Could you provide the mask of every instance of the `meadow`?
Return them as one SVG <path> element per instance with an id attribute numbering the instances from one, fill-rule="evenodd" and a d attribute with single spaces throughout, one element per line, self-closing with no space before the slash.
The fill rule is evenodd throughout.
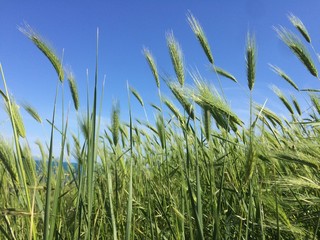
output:
<path id="1" fill-rule="evenodd" d="M 29 147 L 20 108 L 8 90 L 10 79 L 5 79 L 5 71 L 0 64 L 1 79 L 4 85 L 0 92 L 3 105 L 12 126 L 12 139 L 0 138 L 0 233 L 1 239 L 237 239 L 320 239 L 320 160 L 320 144 L 319 127 L 320 101 L 317 89 L 300 89 L 285 71 L 276 66 L 271 66 L 272 70 L 298 94 L 308 94 L 309 104 L 308 109 L 302 109 L 294 95 L 287 97 L 279 88 L 274 88 L 275 98 L 279 98 L 287 110 L 287 118 L 280 117 L 264 105 L 255 103 L 252 94 L 255 90 L 256 58 L 256 45 L 254 37 L 248 33 L 245 51 L 247 90 L 249 97 L 249 121 L 242 119 L 231 109 L 220 85 L 216 88 L 201 77 L 200 73 L 190 73 L 194 83 L 191 87 L 185 84 L 186 71 L 180 46 L 173 34 L 166 35 L 168 50 L 175 73 L 173 78 L 161 77 L 155 58 L 147 47 L 143 51 L 151 75 L 158 91 L 160 105 L 153 105 L 155 117 L 152 121 L 134 119 L 130 105 L 132 101 L 138 101 L 144 110 L 145 104 L 139 93 L 133 87 L 128 86 L 129 119 L 120 119 L 120 110 L 117 104 L 113 105 L 110 126 L 105 129 L 100 126 L 103 90 L 98 89 L 98 41 L 93 97 L 87 100 L 85 114 L 80 116 L 78 122 L 79 135 L 69 132 L 67 112 L 56 112 L 58 91 L 65 84 L 69 85 L 75 110 L 79 110 L 79 99 L 76 80 L 71 72 L 65 72 L 62 62 L 32 28 L 26 25 L 19 29 L 38 48 L 51 63 L 57 74 L 57 86 L 51 118 L 49 122 L 51 136 L 49 142 L 36 142 L 42 155 L 37 164 Z M 299 18 L 289 15 L 288 28 L 282 27 L 275 29 L 276 33 L 315 80 L 320 78 L 313 58 L 319 56 L 312 44 L 310 35 Z M 218 81 L 232 81 L 237 84 L 237 80 L 232 74 L 216 66 L 204 31 L 195 17 L 188 15 L 188 21 Z M 42 119 L 31 105 L 23 105 L 24 110 L 40 123 Z M 162 83 L 172 91 L 173 100 L 165 97 L 161 90 Z M 54 142 L 60 138 L 60 154 L 54 155 Z M 61 114 L 62 126 L 57 128 L 57 114 Z"/>

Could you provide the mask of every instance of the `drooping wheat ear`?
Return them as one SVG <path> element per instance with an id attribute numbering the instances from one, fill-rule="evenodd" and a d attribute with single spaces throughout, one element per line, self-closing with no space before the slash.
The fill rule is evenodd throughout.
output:
<path id="1" fill-rule="evenodd" d="M 319 184 L 311 179 L 310 179 L 306 177 L 301 176 L 297 177 L 283 177 L 282 181 L 279 184 L 279 186 L 284 187 L 293 186 L 296 188 L 294 189 L 299 189 L 303 188 L 304 189 L 308 188 L 310 189 L 319 190 L 320 188 Z"/>
<path id="2" fill-rule="evenodd" d="M 19 106 L 15 103 L 13 99 L 11 99 L 11 103 L 12 115 L 14 116 L 11 116 L 15 125 L 15 126 L 17 130 L 18 135 L 22 137 L 23 138 L 25 138 L 26 134 L 26 133 L 23 121 L 19 111 Z M 9 115 L 10 115 L 9 104 L 10 103 L 6 102 L 6 110 Z"/>
<path id="3" fill-rule="evenodd" d="M 72 97 L 75 109 L 78 111 L 79 105 L 79 101 L 78 90 L 77 86 L 73 73 L 70 71 L 67 72 L 67 77 L 69 85 L 69 87 Z"/>
<path id="4" fill-rule="evenodd" d="M 162 100 L 164 103 L 170 110 L 175 116 L 180 122 L 183 118 L 177 107 L 168 99 L 164 97 L 162 97 Z"/>
<path id="5" fill-rule="evenodd" d="M 144 106 L 144 104 L 143 100 L 140 95 L 134 88 L 130 87 L 130 91 L 136 98 L 139 102 L 142 107 Z"/>
<path id="6" fill-rule="evenodd" d="M 311 39 L 309 34 L 306 28 L 301 20 L 297 17 L 291 13 L 291 14 L 288 15 L 288 18 L 290 21 L 298 30 L 302 35 L 308 43 L 311 43 Z"/>
<path id="7" fill-rule="evenodd" d="M 312 103 L 318 114 L 320 114 L 320 101 L 318 96 L 314 94 L 310 94 L 310 98 Z"/>
<path id="8" fill-rule="evenodd" d="M 280 89 L 275 86 L 273 86 L 272 89 L 274 92 L 285 106 L 289 112 L 290 112 L 293 116 L 294 112 L 289 102 L 286 97 L 285 97 L 283 93 Z"/>
<path id="9" fill-rule="evenodd" d="M 160 88 L 160 84 L 159 77 L 156 64 L 154 59 L 150 51 L 148 50 L 150 49 L 144 48 L 143 51 L 143 53 L 148 63 L 154 77 L 156 82 L 157 88 Z"/>
<path id="10" fill-rule="evenodd" d="M 291 99 L 294 106 L 296 110 L 299 115 L 302 115 L 301 109 L 299 104 L 297 100 L 294 95 L 291 95 Z"/>
<path id="11" fill-rule="evenodd" d="M 299 88 L 298 87 L 292 79 L 283 71 L 278 67 L 276 66 L 274 66 L 270 64 L 269 65 L 273 71 L 285 80 L 294 88 L 298 91 L 299 91 Z"/>
<path id="12" fill-rule="evenodd" d="M 190 118 L 194 119 L 195 115 L 194 114 L 194 110 L 192 105 L 185 94 L 184 88 L 181 87 L 181 86 L 174 82 L 167 82 L 167 84 L 169 88 L 175 97 L 179 102 L 182 106 L 189 116 Z"/>
<path id="13" fill-rule="evenodd" d="M 152 103 L 150 105 L 155 109 L 160 112 L 161 112 L 161 108 L 158 106 Z"/>
<path id="14" fill-rule="evenodd" d="M 285 28 L 280 26 L 280 28 L 274 28 L 280 38 L 291 50 L 298 58 L 304 65 L 313 76 L 318 77 L 318 72 L 312 59 L 308 51 L 297 36 L 296 35 Z"/>
<path id="15" fill-rule="evenodd" d="M 201 76 L 193 75 L 192 76 L 196 84 L 196 91 L 192 95 L 193 100 L 204 110 L 209 111 L 216 122 L 217 125 L 220 126 L 226 130 L 230 130 L 230 126 L 234 132 L 237 130 L 237 125 L 242 127 L 243 123 L 240 119 L 230 108 L 215 89 L 204 82 L 201 78 Z"/>
<path id="16" fill-rule="evenodd" d="M 40 151 L 42 159 L 43 160 L 45 160 L 46 162 L 47 156 L 47 155 L 44 149 L 42 142 L 40 140 L 36 140 L 35 142 L 36 146 L 37 144 Z"/>
<path id="17" fill-rule="evenodd" d="M 42 119 L 41 118 L 37 112 L 31 105 L 25 103 L 21 105 L 23 106 L 22 107 L 34 118 L 37 122 L 42 123 Z"/>
<path id="18" fill-rule="evenodd" d="M 161 114 L 158 114 L 156 119 L 156 123 L 157 133 L 159 137 L 161 144 L 162 149 L 165 149 L 166 147 L 166 142 L 165 135 L 166 137 L 165 131 L 165 127 L 164 120 Z"/>
<path id="19" fill-rule="evenodd" d="M 113 104 L 112 108 L 111 125 L 112 134 L 114 146 L 115 144 L 116 146 L 119 140 L 120 120 L 120 111 L 119 104 L 116 100 Z"/>
<path id="20" fill-rule="evenodd" d="M 211 123 L 211 117 L 210 110 L 205 108 L 202 109 L 203 117 L 203 121 L 205 137 L 206 137 L 207 141 L 210 141 L 210 137 Z"/>
<path id="21" fill-rule="evenodd" d="M 167 33 L 166 40 L 167 38 L 167 43 L 169 50 L 170 55 L 175 72 L 178 80 L 181 86 L 183 86 L 185 81 L 184 70 L 183 58 L 182 51 L 179 44 L 174 37 L 173 32 L 169 32 L 171 33 Z"/>
<path id="22" fill-rule="evenodd" d="M 67 151 L 67 155 L 70 156 L 71 151 L 70 150 L 70 142 L 67 142 L 66 147 Z"/>
<path id="23" fill-rule="evenodd" d="M 89 136 L 89 122 L 88 118 L 84 116 L 80 116 L 78 119 L 79 124 L 81 132 L 85 139 L 88 140 Z"/>
<path id="24" fill-rule="evenodd" d="M 64 79 L 64 72 L 61 61 L 59 59 L 53 51 L 37 33 L 27 24 L 26 23 L 24 27 L 19 27 L 18 29 L 32 41 L 38 48 L 48 59 L 51 63 L 55 69 L 59 78 L 59 79 L 62 83 Z"/>
<path id="25" fill-rule="evenodd" d="M 145 126 L 153 132 L 153 133 L 158 135 L 158 132 L 156 128 L 154 127 L 152 127 L 154 126 L 149 123 L 145 123 Z M 160 114 L 156 115 L 159 116 L 159 115 Z"/>
<path id="26" fill-rule="evenodd" d="M 202 47 L 208 59 L 211 64 L 214 64 L 214 61 L 209 44 L 205 35 L 204 31 L 203 31 L 201 26 L 196 18 L 191 14 L 189 14 L 188 19 L 188 21 L 192 29 L 192 30 L 196 36 Z"/>
<path id="27" fill-rule="evenodd" d="M 257 111 L 261 112 L 266 119 L 267 119 L 275 126 L 276 122 L 279 126 L 282 126 L 283 125 L 281 119 L 273 112 L 271 110 L 260 105 L 255 105 L 255 107 L 257 110 Z"/>
<path id="28" fill-rule="evenodd" d="M 305 156 L 300 157 L 295 154 L 293 154 L 289 152 L 282 152 L 275 155 L 275 157 L 276 159 L 288 162 L 291 162 L 308 166 L 317 170 L 319 170 L 320 166 L 319 165 L 319 161 L 316 160 L 318 159 L 313 158 L 309 158 Z"/>
<path id="29" fill-rule="evenodd" d="M 213 68 L 216 73 L 227 78 L 228 78 L 233 81 L 237 83 L 237 81 L 235 77 L 231 74 L 224 70 L 216 66 L 213 67 Z"/>
<path id="30" fill-rule="evenodd" d="M 300 91 L 307 92 L 313 92 L 320 93 L 320 89 L 300 89 Z"/>
<path id="31" fill-rule="evenodd" d="M 73 134 L 72 135 L 74 149 L 72 153 L 73 156 L 76 161 L 81 165 L 82 163 L 82 157 L 83 157 L 81 149 L 80 144 L 78 137 Z"/>
<path id="32" fill-rule="evenodd" d="M 246 54 L 247 72 L 247 77 L 249 90 L 252 91 L 255 81 L 255 74 L 256 56 L 256 50 L 255 41 L 254 37 L 249 34 L 251 33 L 248 33 L 247 38 Z"/>
<path id="33" fill-rule="evenodd" d="M 8 143 L 1 138 L 0 141 L 0 161 L 4 166 L 4 167 L 8 172 L 13 180 L 15 180 L 17 179 L 16 172 L 15 173 L 13 166 L 12 168 L 12 163 L 14 158 L 12 150 Z"/>
<path id="34" fill-rule="evenodd" d="M 21 150 L 23 160 L 23 165 L 26 172 L 27 180 L 30 183 L 28 184 L 34 185 L 35 177 L 36 179 L 35 166 L 35 162 L 32 156 L 32 155 L 31 151 L 28 145 L 24 145 Z"/>
<path id="35" fill-rule="evenodd" d="M 120 130 L 122 142 L 122 145 L 125 146 L 125 141 L 129 139 L 129 134 L 127 130 L 126 126 L 122 125 L 120 125 Z"/>

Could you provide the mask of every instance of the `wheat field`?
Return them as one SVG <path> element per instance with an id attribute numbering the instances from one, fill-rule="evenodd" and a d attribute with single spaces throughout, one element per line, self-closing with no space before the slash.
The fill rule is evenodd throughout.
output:
<path id="1" fill-rule="evenodd" d="M 317 89 L 302 89 L 278 66 L 270 65 L 271 70 L 287 83 L 287 87 L 293 89 L 297 95 L 304 94 L 310 99 L 308 109 L 302 109 L 295 95 L 288 96 L 278 87 L 273 88 L 275 95 L 287 110 L 287 118 L 280 117 L 266 106 L 255 102 L 252 94 L 255 90 L 256 77 L 257 45 L 254 35 L 248 32 L 244 55 L 247 84 L 244 89 L 249 95 L 249 121 L 240 118 L 230 107 L 219 81 L 229 81 L 239 84 L 236 78 L 230 73 L 216 65 L 205 33 L 197 19 L 190 14 L 188 22 L 218 80 L 216 84 L 209 83 L 198 73 L 189 73 L 184 64 L 184 57 L 179 42 L 171 32 L 166 35 L 168 52 L 176 76 L 170 78 L 162 76 L 151 50 L 144 47 L 143 52 L 146 62 L 146 75 L 154 82 L 158 92 L 160 105 L 153 105 L 155 119 L 150 118 L 141 95 L 131 86 L 127 86 L 129 111 L 127 119 L 121 119 L 119 103 L 113 103 L 110 126 L 104 129 L 101 124 L 102 90 L 98 88 L 98 35 L 93 98 L 84 105 L 87 112 L 79 117 L 78 126 L 80 135 L 70 132 L 67 112 L 57 112 L 57 92 L 50 122 L 50 142 L 37 142 L 42 158 L 36 162 L 30 147 L 23 141 L 28 139 L 19 106 L 8 89 L 11 80 L 5 78 L 5 71 L 0 64 L 1 79 L 4 86 L 0 91 L 4 107 L 12 126 L 12 140 L 0 138 L 0 211 L 0 239 L 222 239 L 320 239 L 320 147 L 319 125 L 320 101 Z M 318 54 L 312 44 L 310 35 L 300 19 L 290 14 L 287 27 L 277 27 L 275 32 L 309 73 L 312 78 L 319 79 L 316 58 Z M 30 26 L 26 25 L 18 29 L 45 55 L 57 73 L 57 91 L 66 83 L 69 87 L 76 112 L 79 108 L 79 99 L 76 80 L 72 72 L 66 72 L 62 62 L 54 52 Z M 138 101 L 145 114 L 137 121 L 131 108 L 132 101 Z M 24 109 L 40 124 L 42 119 L 31 105 L 22 105 Z M 165 97 L 162 91 L 162 84 L 166 85 L 174 98 Z M 53 150 L 56 138 L 60 141 L 60 153 L 55 155 Z M 185 85 L 185 79 L 188 73 L 193 80 L 193 85 Z M 56 125 L 58 114 L 64 123 L 60 129 Z"/>

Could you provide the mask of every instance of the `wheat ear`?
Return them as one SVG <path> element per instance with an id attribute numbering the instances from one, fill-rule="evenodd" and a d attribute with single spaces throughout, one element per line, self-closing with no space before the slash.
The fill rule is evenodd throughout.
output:
<path id="1" fill-rule="evenodd" d="M 308 43 L 311 43 L 311 38 L 305 26 L 301 20 L 297 17 L 291 13 L 288 17 L 290 21 L 298 30 L 304 38 Z"/>
<path id="2" fill-rule="evenodd" d="M 304 65 L 313 76 L 318 77 L 318 72 L 312 59 L 308 51 L 297 36 L 296 35 L 285 28 L 283 27 L 279 27 L 281 28 L 274 28 L 280 38 L 291 50 L 298 58 Z"/>
<path id="3" fill-rule="evenodd" d="M 298 91 L 299 91 L 299 88 L 298 87 L 292 79 L 283 71 L 278 67 L 276 66 L 274 66 L 270 64 L 269 65 L 273 71 L 281 77 L 286 81 L 294 88 Z"/>
<path id="4" fill-rule="evenodd" d="M 255 81 L 255 74 L 256 56 L 256 50 L 255 41 L 254 37 L 250 36 L 250 35 L 248 32 L 247 39 L 246 54 L 247 72 L 247 77 L 249 90 L 252 91 Z"/>
<path id="5" fill-rule="evenodd" d="M 153 75 L 156 82 L 157 87 L 159 90 L 160 86 L 159 76 L 158 73 L 156 63 L 150 51 L 148 50 L 150 49 L 144 48 L 143 51 L 143 53 L 148 63 Z"/>
<path id="6" fill-rule="evenodd" d="M 167 43 L 170 55 L 175 72 L 178 80 L 181 86 L 183 86 L 185 81 L 184 70 L 183 58 L 182 51 L 179 44 L 174 37 L 173 33 L 171 32 L 167 34 Z"/>
<path id="7" fill-rule="evenodd" d="M 67 74 L 68 84 L 69 82 L 69 87 L 72 97 L 75 109 L 78 110 L 79 108 L 79 99 L 78 90 L 74 75 L 70 70 Z"/>
<path id="8" fill-rule="evenodd" d="M 37 33 L 27 24 L 25 24 L 25 27 L 19 27 L 18 29 L 34 43 L 38 48 L 48 59 L 51 63 L 55 69 L 59 78 L 59 79 L 62 83 L 64 79 L 64 73 L 61 61 L 59 59 L 53 51 Z"/>
<path id="9" fill-rule="evenodd" d="M 198 20 L 191 14 L 189 14 L 188 19 L 189 25 L 190 23 L 191 28 L 196 36 L 210 63 L 214 65 L 214 61 L 209 44 L 204 32 Z"/>

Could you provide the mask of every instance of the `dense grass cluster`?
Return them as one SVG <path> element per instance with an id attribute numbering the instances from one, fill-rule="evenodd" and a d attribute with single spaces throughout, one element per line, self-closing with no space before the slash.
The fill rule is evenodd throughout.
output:
<path id="1" fill-rule="evenodd" d="M 145 108 L 144 102 L 136 90 L 128 86 L 129 117 L 128 121 L 121 121 L 119 106 L 115 103 L 112 111 L 111 124 L 108 129 L 100 129 L 101 106 L 97 91 L 98 74 L 98 53 L 92 106 L 87 103 L 87 112 L 79 121 L 80 136 L 68 132 L 68 118 L 62 110 L 63 125 L 60 129 L 56 125 L 56 98 L 50 122 L 51 136 L 49 143 L 37 142 L 42 155 L 40 167 L 36 165 L 32 152 L 24 140 L 27 138 L 18 106 L 8 91 L 3 69 L 0 65 L 4 89 L 0 91 L 4 105 L 11 122 L 13 133 L 13 141 L 0 139 L 0 211 L 0 239 L 230 239 L 320 239 L 320 160 L 320 135 L 319 128 L 320 100 L 315 90 L 309 89 L 311 106 L 303 114 L 298 102 L 293 95 L 290 101 L 279 88 L 274 88 L 276 95 L 288 110 L 289 119 L 281 118 L 263 105 L 256 104 L 252 98 L 255 82 L 256 47 L 254 38 L 249 33 L 245 54 L 248 89 L 250 96 L 250 122 L 248 126 L 236 115 L 228 105 L 222 90 L 216 90 L 202 79 L 200 73 L 190 73 L 195 83 L 193 87 L 185 86 L 185 70 L 181 47 L 171 32 L 167 37 L 167 44 L 177 80 L 163 79 L 175 98 L 174 100 L 163 97 L 160 85 L 162 81 L 154 58 L 148 48 L 143 51 L 158 89 L 160 105 L 155 107 L 156 121 L 133 121 L 130 104 L 133 96 Z M 290 15 L 289 19 L 298 32 L 294 33 L 282 27 L 276 29 L 279 36 L 312 75 L 318 79 L 317 67 L 307 49 L 313 49 L 310 37 L 305 27 L 297 17 Z M 48 58 L 57 72 L 58 80 L 57 92 L 67 76 L 76 111 L 79 107 L 77 85 L 72 73 L 64 74 L 62 63 L 53 52 L 30 27 L 20 29 Z M 208 41 L 197 19 L 190 15 L 188 21 L 219 81 L 221 76 L 238 83 L 234 76 L 215 65 Z M 276 65 L 271 69 L 297 90 L 301 90 L 287 74 Z M 54 138 L 61 138 L 61 151 L 59 156 L 53 156 Z M 40 123 L 42 119 L 31 106 L 22 106 Z M 77 165 L 71 164 L 70 159 L 77 160 Z"/>

